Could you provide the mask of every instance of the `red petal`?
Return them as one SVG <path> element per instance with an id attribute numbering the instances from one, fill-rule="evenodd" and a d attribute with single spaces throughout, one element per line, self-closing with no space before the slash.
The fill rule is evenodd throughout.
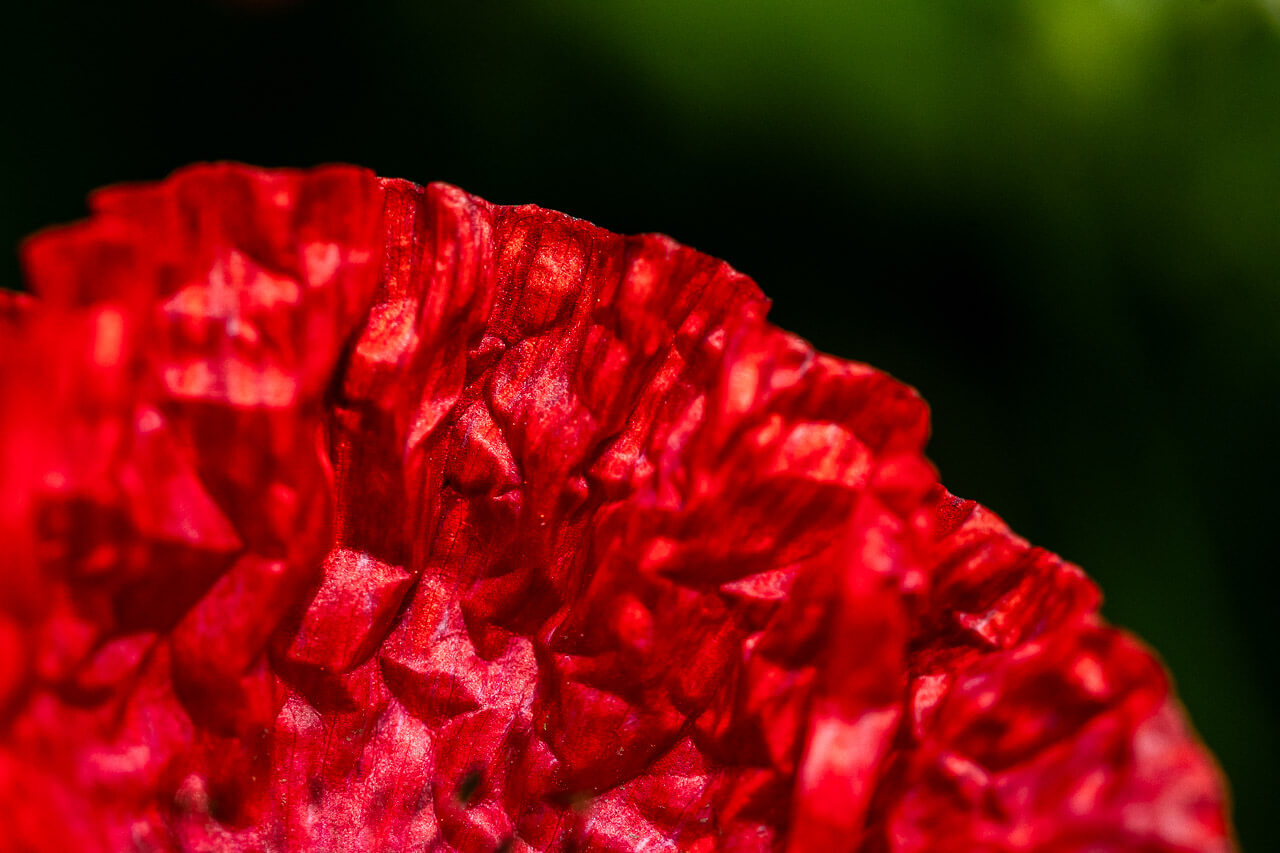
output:
<path id="1" fill-rule="evenodd" d="M 753 283 L 725 265 L 658 236 L 621 237 L 545 209 L 495 207 L 444 185 L 420 187 L 341 166 L 298 174 L 223 165 L 188 168 L 161 184 L 100 192 L 89 222 L 43 233 L 26 245 L 27 272 L 39 299 L 1 301 L 4 484 L 0 529 L 12 555 L 0 611 L 0 797 L 15 817 L 0 826 L 0 848 L 43 850 L 1021 850 L 1074 849 L 1217 850 L 1231 847 L 1223 780 L 1190 731 L 1152 654 L 1098 619 L 1096 589 L 1077 569 L 1016 539 L 991 513 L 946 495 L 923 455 L 928 412 L 913 391 L 874 369 L 825 357 L 762 320 L 768 305 Z"/>

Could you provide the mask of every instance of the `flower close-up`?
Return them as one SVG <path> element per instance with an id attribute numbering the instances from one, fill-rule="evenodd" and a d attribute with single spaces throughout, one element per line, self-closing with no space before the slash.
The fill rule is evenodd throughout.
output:
<path id="1" fill-rule="evenodd" d="M 114 186 L 92 195 L 88 220 L 39 232 L 22 247 L 28 294 L 0 293 L 0 520 L 6 554 L 0 606 L 0 850 L 45 853 L 505 851 L 1226 851 L 1234 847 L 1226 782 L 1188 720 L 1155 653 L 1099 616 L 1100 592 L 1081 569 L 1017 537 L 991 510 L 948 493 L 925 454 L 930 413 L 914 389 L 869 366 L 824 355 L 766 320 L 769 303 L 752 279 L 663 235 L 621 236 L 545 208 L 496 206 L 446 184 L 417 185 L 344 165 L 288 172 L 217 163 L 184 168 L 160 183 Z"/>

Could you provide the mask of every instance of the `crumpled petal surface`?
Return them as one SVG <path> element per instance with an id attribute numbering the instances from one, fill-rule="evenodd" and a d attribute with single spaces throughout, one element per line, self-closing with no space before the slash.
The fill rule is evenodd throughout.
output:
<path id="1" fill-rule="evenodd" d="M 1080 570 L 1018 539 L 991 512 L 943 491 L 924 455 L 928 411 L 914 391 L 870 367 L 825 356 L 763 320 L 768 304 L 750 279 L 661 235 L 624 237 L 537 207 L 497 207 L 446 185 L 418 186 L 345 166 L 290 173 L 214 164 L 189 168 L 156 185 L 115 187 L 92 196 L 90 220 L 32 237 L 23 256 L 34 297 L 2 297 L 0 528 L 8 557 L 0 591 L 0 849 L 27 851 L 865 851 L 1230 850 L 1225 782 L 1189 727 L 1153 654 L 1097 616 L 1098 592 Z"/>

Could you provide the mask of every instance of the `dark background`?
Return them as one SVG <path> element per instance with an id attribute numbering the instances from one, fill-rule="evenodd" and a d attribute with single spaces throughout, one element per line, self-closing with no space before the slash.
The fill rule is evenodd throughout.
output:
<path id="1" fill-rule="evenodd" d="M 2 236 L 8 246 L 37 227 L 82 216 L 85 192 L 116 180 L 155 179 L 192 160 L 233 159 L 278 167 L 344 160 L 421 183 L 444 179 L 499 203 L 538 202 L 622 232 L 665 231 L 750 273 L 775 301 L 773 320 L 833 353 L 874 363 L 920 389 L 934 409 L 932 456 L 951 490 L 994 507 L 1022 534 L 1086 567 L 1107 593 L 1106 615 L 1160 649 L 1199 730 L 1232 779 L 1241 841 L 1248 850 L 1278 849 L 1277 631 L 1273 591 L 1280 345 L 1280 4 L 1221 0 L 932 0 L 550 0 L 454 3 L 196 2 L 154 4 L 25 3 L 7 11 Z M 19 286 L 18 266 L 9 251 L 2 284 Z"/>

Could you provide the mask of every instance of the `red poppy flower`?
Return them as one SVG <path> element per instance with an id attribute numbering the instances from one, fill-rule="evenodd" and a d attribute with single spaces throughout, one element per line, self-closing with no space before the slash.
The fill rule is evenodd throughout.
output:
<path id="1" fill-rule="evenodd" d="M 870 367 L 827 357 L 764 321 L 767 302 L 748 278 L 663 236 L 622 237 L 538 207 L 496 207 L 443 184 L 421 187 L 344 167 L 282 173 L 222 165 L 191 167 L 158 184 L 98 192 L 88 222 L 39 234 L 24 249 L 33 298 L 5 297 L 0 526 L 9 560 L 0 585 L 0 849 L 24 851 L 626 851 L 1222 850 L 1231 847 L 1223 780 L 1189 728 L 1153 655 L 1097 617 L 1098 592 L 1078 569 L 1014 536 L 992 513 L 944 492 L 924 456 L 927 408 L 912 390 Z"/>

